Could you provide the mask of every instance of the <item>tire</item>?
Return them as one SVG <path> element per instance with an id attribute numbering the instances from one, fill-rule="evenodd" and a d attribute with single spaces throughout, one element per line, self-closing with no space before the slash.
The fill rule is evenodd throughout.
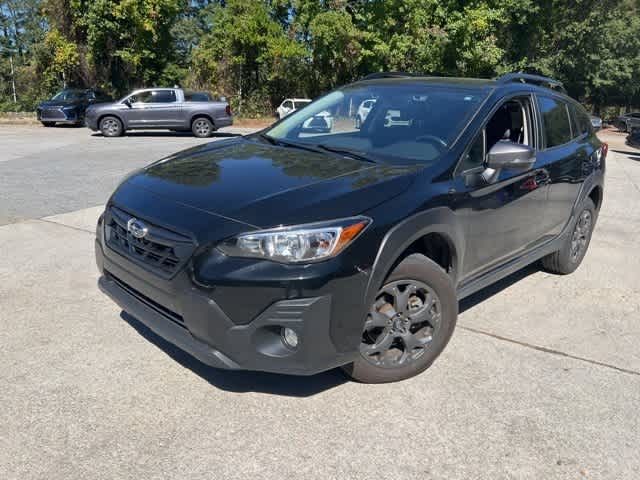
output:
<path id="1" fill-rule="evenodd" d="M 44 127 L 54 127 L 56 122 L 48 122 L 42 121 L 44 122 L 41 122 Z"/>
<path id="2" fill-rule="evenodd" d="M 101 119 L 99 124 L 99 128 L 102 133 L 104 137 L 116 137 L 121 136 L 124 132 L 123 126 L 121 120 L 114 116 L 106 116 Z"/>
<path id="3" fill-rule="evenodd" d="M 376 296 L 364 326 L 359 357 L 352 363 L 341 368 L 356 381 L 367 383 L 384 383 L 400 381 L 414 376 L 426 370 L 442 352 L 452 335 L 455 328 L 458 311 L 458 304 L 455 288 L 449 275 L 438 265 L 430 259 L 420 254 L 412 254 L 400 262 L 386 279 L 385 283 Z M 389 292 L 398 292 L 398 297 L 391 297 Z M 383 353 L 382 345 L 389 345 Z M 403 295 L 407 301 L 400 300 Z M 405 316 L 400 312 L 409 312 Z M 403 309 L 403 302 L 408 307 Z M 393 337 L 390 344 L 389 337 Z M 389 300 L 393 299 L 393 305 Z"/>
<path id="4" fill-rule="evenodd" d="M 543 258 L 541 262 L 544 268 L 549 272 L 564 275 L 572 273 L 579 267 L 587 252 L 597 217 L 597 212 L 593 201 L 588 197 L 583 203 L 579 213 L 573 221 L 570 231 L 561 249 Z"/>
<path id="5" fill-rule="evenodd" d="M 215 130 L 214 124 L 208 118 L 202 117 L 198 117 L 193 120 L 191 128 L 192 132 L 196 137 L 201 138 L 207 138 L 211 136 Z"/>

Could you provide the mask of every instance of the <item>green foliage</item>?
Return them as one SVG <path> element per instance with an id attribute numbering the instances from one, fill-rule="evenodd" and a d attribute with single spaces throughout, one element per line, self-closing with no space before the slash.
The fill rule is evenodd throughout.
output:
<path id="1" fill-rule="evenodd" d="M 0 0 L 0 109 L 31 108 L 37 100 L 66 85 L 102 86 L 118 96 L 135 87 L 179 84 L 229 97 L 236 112 L 249 116 L 271 113 L 274 106 L 287 96 L 314 96 L 375 71 L 398 70 L 436 74 L 490 77 L 509 71 L 524 70 L 551 75 L 562 80 L 572 95 L 591 104 L 597 112 L 609 104 L 629 108 L 640 103 L 640 1 L 631 0 L 337 0 Z M 15 63 L 14 75 L 20 104 L 12 103 L 9 49 Z"/>

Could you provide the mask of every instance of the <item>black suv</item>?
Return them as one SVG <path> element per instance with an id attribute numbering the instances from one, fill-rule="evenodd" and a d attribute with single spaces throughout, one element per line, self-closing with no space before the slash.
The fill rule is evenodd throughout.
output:
<path id="1" fill-rule="evenodd" d="M 84 121 L 85 113 L 89 105 L 107 102 L 111 102 L 112 98 L 103 91 L 94 89 L 64 89 L 56 94 L 50 99 L 40 103 L 36 109 L 37 119 L 46 127 L 51 127 L 59 123 L 79 126 L 84 125 Z"/>
<path id="2" fill-rule="evenodd" d="M 430 366 L 449 341 L 456 323 L 459 300 L 537 260 L 549 271 L 565 274 L 575 271 L 586 253 L 602 200 L 607 146 L 595 138 L 588 113 L 551 79 L 515 73 L 493 80 L 417 77 L 395 73 L 375 75 L 331 92 L 258 134 L 202 145 L 161 160 L 129 176 L 115 191 L 98 223 L 96 249 L 100 288 L 127 312 L 155 332 L 212 367 L 258 370 L 306 375 L 341 366 L 355 379 L 365 382 L 388 382 L 412 377 Z M 372 107 L 356 129 L 355 118 L 359 104 L 372 99 Z M 330 130 L 319 132 L 310 120 L 322 116 Z"/>

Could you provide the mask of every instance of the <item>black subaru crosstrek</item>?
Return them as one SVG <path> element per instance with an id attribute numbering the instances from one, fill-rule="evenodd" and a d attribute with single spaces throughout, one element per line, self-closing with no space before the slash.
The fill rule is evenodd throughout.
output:
<path id="1" fill-rule="evenodd" d="M 388 382 L 408 378 L 428 368 L 445 347 L 454 332 L 459 300 L 539 259 L 547 270 L 565 275 L 574 271 L 585 256 L 602 200 L 607 146 L 595 138 L 588 113 L 552 79 L 515 73 L 492 80 L 418 77 L 394 73 L 375 75 L 327 94 L 265 130 L 249 136 L 218 141 L 172 155 L 130 175 L 115 191 L 98 223 L 96 249 L 100 288 L 128 313 L 160 335 L 210 366 L 307 375 L 340 366 L 359 382 Z M 329 132 L 308 127 L 318 115 L 329 120 Z M 367 100 L 372 107 L 356 127 L 354 119 L 359 106 Z"/>

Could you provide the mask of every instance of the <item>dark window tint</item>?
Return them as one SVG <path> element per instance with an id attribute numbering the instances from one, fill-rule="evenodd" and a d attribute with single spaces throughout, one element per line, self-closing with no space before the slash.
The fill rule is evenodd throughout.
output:
<path id="1" fill-rule="evenodd" d="M 161 90 L 159 91 L 152 91 L 152 97 L 151 102 L 156 103 L 171 103 L 176 101 L 176 96 L 174 90 Z"/>
<path id="2" fill-rule="evenodd" d="M 572 138 L 570 119 L 567 106 L 564 102 L 547 97 L 539 97 L 539 103 L 544 125 L 544 129 L 546 141 L 546 147 L 549 148 L 569 142 Z"/>
<path id="3" fill-rule="evenodd" d="M 580 108 L 574 105 L 570 105 L 570 110 L 572 118 L 573 132 L 573 136 L 577 137 L 590 132 L 592 127 L 591 124 L 591 119 L 589 115 L 584 111 Z"/>

